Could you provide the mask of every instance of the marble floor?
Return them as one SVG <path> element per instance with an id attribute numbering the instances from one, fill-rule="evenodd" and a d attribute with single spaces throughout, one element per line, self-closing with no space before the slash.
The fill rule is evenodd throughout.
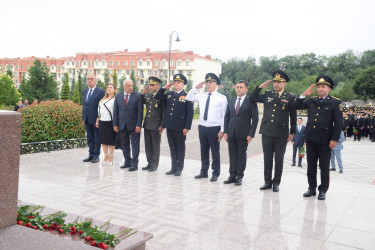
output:
<path id="1" fill-rule="evenodd" d="M 222 183 L 228 176 L 228 165 L 225 161 L 222 165 L 222 173 L 217 182 L 211 183 L 209 179 L 195 180 L 194 175 L 198 174 L 200 169 L 199 152 L 199 141 L 192 135 L 188 136 L 189 152 L 183 173 L 181 177 L 169 176 L 163 174 L 170 169 L 170 161 L 167 151 L 162 152 L 159 170 L 155 172 L 141 171 L 141 167 L 146 165 L 145 153 L 141 152 L 139 170 L 133 173 L 119 168 L 123 160 L 120 149 L 115 151 L 115 166 L 102 166 L 98 163 L 83 163 L 82 159 L 87 156 L 87 148 L 32 154 L 21 156 L 19 187 L 19 200 L 44 206 L 104 221 L 112 217 L 112 223 L 129 227 L 152 233 L 155 237 L 146 243 L 146 249 L 341 249 L 375 249 L 375 188 L 373 184 L 375 176 L 375 159 L 374 152 L 375 144 L 368 141 L 354 142 L 350 139 L 343 144 L 344 174 L 332 172 L 329 192 L 325 201 L 319 201 L 315 198 L 305 198 L 301 195 L 307 190 L 306 161 L 303 162 L 304 168 L 290 167 L 292 148 L 289 144 L 285 156 L 283 176 L 279 194 L 269 190 L 260 192 L 259 188 L 263 183 L 263 154 L 259 153 L 260 141 L 259 135 L 254 139 L 252 147 L 258 150 L 249 150 L 246 171 L 242 186 L 226 185 Z M 224 159 L 227 155 L 224 144 L 221 153 Z"/>

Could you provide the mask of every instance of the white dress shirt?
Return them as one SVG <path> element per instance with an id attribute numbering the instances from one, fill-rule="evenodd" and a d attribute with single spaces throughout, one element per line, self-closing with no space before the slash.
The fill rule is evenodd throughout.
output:
<path id="1" fill-rule="evenodd" d="M 237 96 L 237 98 L 235 102 L 235 106 L 234 107 L 236 111 L 237 102 L 238 104 L 238 99 L 241 98 L 240 103 L 240 107 L 241 107 L 243 102 L 246 97 L 246 95 L 245 95 L 241 97 Z"/>
<path id="2" fill-rule="evenodd" d="M 113 118 L 113 110 L 114 102 L 115 98 L 110 99 L 112 100 L 105 100 L 99 103 L 98 110 L 98 114 L 101 121 L 111 121 L 111 116 L 107 109 L 107 107 L 110 111 L 112 115 L 112 120 Z M 105 103 L 106 107 L 104 105 Z"/>
<path id="3" fill-rule="evenodd" d="M 211 93 L 207 118 L 206 122 L 204 119 L 203 120 L 207 100 L 208 96 L 208 92 L 197 94 L 198 89 L 194 88 L 190 90 L 186 97 L 186 100 L 194 102 L 198 102 L 200 111 L 200 115 L 199 124 L 206 127 L 211 127 L 220 126 L 223 133 L 224 131 L 224 118 L 227 106 L 227 97 L 215 91 Z"/>
<path id="4" fill-rule="evenodd" d="M 90 90 L 92 90 L 91 94 L 90 98 L 91 97 L 96 87 L 96 86 L 95 84 L 94 88 L 91 89 L 90 87 L 86 97 L 86 102 L 88 97 L 89 96 Z"/>

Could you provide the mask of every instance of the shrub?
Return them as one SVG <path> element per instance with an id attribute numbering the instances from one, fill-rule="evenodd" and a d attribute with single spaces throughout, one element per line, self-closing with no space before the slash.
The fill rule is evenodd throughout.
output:
<path id="1" fill-rule="evenodd" d="M 22 143 L 31 142 L 48 141 L 64 139 L 83 138 L 85 134 L 85 127 L 82 121 L 82 111 L 81 106 L 69 101 L 57 101 L 43 101 L 38 104 L 32 104 L 27 108 L 21 110 L 22 117 L 21 134 L 21 139 Z"/>

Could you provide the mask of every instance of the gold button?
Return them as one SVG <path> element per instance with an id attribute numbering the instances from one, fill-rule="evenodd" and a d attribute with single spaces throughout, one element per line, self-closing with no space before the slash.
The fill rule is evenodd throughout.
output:
<path id="1" fill-rule="evenodd" d="M 275 112 L 275 109 L 272 110 Z"/>
<path id="2" fill-rule="evenodd" d="M 313 126 L 314 129 L 316 126 Z"/>
<path id="3" fill-rule="evenodd" d="M 149 113 L 151 113 L 151 110 L 149 110 Z"/>
<path id="4" fill-rule="evenodd" d="M 320 114 L 317 113 L 316 115 L 318 116 Z"/>
<path id="5" fill-rule="evenodd" d="M 147 116 L 150 117 L 150 115 Z"/>
<path id="6" fill-rule="evenodd" d="M 320 107 L 317 108 L 320 109 Z"/>
<path id="7" fill-rule="evenodd" d="M 172 107 L 171 110 L 174 110 Z"/>
<path id="8" fill-rule="evenodd" d="M 272 117 L 274 117 L 274 114 L 272 114 Z"/>
<path id="9" fill-rule="evenodd" d="M 317 119 L 314 120 L 317 121 Z"/>
<path id="10" fill-rule="evenodd" d="M 273 120 L 270 121 L 273 122 Z"/>
<path id="11" fill-rule="evenodd" d="M 174 103 L 171 105 L 176 105 Z"/>
<path id="12" fill-rule="evenodd" d="M 172 115 L 172 113 L 169 114 Z"/>
<path id="13" fill-rule="evenodd" d="M 152 108 L 152 106 L 149 106 L 149 108 Z"/>
<path id="14" fill-rule="evenodd" d="M 275 103 L 274 106 L 277 106 Z"/>

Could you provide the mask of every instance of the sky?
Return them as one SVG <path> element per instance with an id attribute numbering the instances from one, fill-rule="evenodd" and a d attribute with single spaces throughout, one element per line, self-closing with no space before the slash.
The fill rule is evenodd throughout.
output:
<path id="1" fill-rule="evenodd" d="M 22 0 L 16 1 L 0 0 L 0 58 L 25 57 L 33 56 L 42 57 L 57 57 L 74 56 L 78 52 L 107 52 L 124 50 L 135 51 L 145 51 L 148 47 L 152 51 L 169 50 L 169 35 L 176 30 L 181 41 L 175 42 L 176 36 L 174 32 L 173 36 L 172 49 L 183 50 L 191 50 L 200 55 L 210 55 L 223 61 L 233 58 L 242 58 L 266 56 L 276 56 L 295 55 L 313 52 L 319 55 L 336 55 L 350 49 L 357 53 L 375 49 L 375 0 L 363 0 L 352 1 L 344 0 L 317 0 L 311 1 L 295 0 L 273 1 L 261 0 L 215 0 L 155 0 L 151 1 L 139 0 L 135 1 L 129 0 L 65 0 L 61 1 L 41 0 Z"/>

